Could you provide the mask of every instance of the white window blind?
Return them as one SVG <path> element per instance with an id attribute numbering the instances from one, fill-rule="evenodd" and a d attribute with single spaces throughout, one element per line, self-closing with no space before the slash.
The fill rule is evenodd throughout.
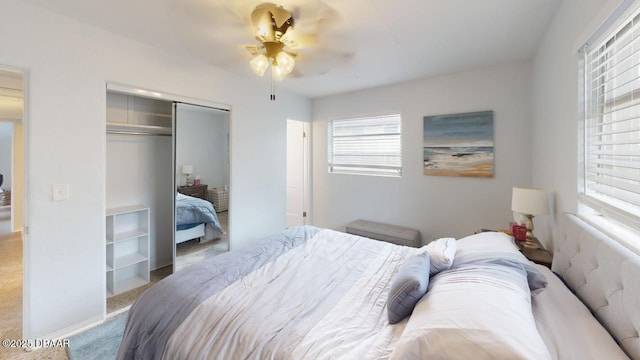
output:
<path id="1" fill-rule="evenodd" d="M 387 116 L 380 116 L 350 119 L 330 120 L 328 127 L 328 162 L 329 172 L 368 175 L 401 176 L 402 164 L 401 137 L 401 115 L 391 115 Z"/>
<path id="2" fill-rule="evenodd" d="M 585 108 L 583 170 L 581 196 L 582 202 L 602 213 L 637 228 L 640 217 L 640 17 L 637 10 L 626 22 L 611 30 L 604 40 L 585 49 Z"/>

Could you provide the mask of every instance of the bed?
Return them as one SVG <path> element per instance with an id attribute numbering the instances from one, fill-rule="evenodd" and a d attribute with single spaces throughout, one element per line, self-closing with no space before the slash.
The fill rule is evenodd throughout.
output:
<path id="1" fill-rule="evenodd" d="M 449 248 L 410 248 L 310 226 L 297 227 L 259 241 L 250 247 L 218 256 L 164 279 L 146 291 L 132 306 L 117 359 L 314 359 L 335 358 L 358 359 L 467 359 L 615 359 L 640 358 L 640 344 L 637 331 L 640 326 L 640 264 L 637 256 L 574 216 L 567 214 L 561 221 L 553 267 L 563 280 L 545 267 L 528 262 L 518 251 L 510 238 L 501 233 L 484 233 L 457 240 L 434 243 L 449 244 Z M 409 289 L 405 278 L 416 263 L 423 274 L 426 263 L 427 283 Z M 391 314 L 406 312 L 404 307 L 414 290 L 424 288 L 425 294 L 416 297 L 407 317 L 391 320 Z M 455 244 L 455 255 L 450 257 L 451 241 Z"/>
<path id="2" fill-rule="evenodd" d="M 219 238 L 225 233 L 222 229 L 216 212 L 211 202 L 199 198 L 188 196 L 177 192 L 176 197 L 176 229 L 175 240 L 177 244 L 193 239 L 198 239 L 202 242 Z"/>

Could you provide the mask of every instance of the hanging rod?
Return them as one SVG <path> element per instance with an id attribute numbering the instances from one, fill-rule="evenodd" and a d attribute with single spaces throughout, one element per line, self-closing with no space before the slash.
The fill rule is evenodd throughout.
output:
<path id="1" fill-rule="evenodd" d="M 113 123 L 107 122 L 106 132 L 110 134 L 137 135 L 162 136 L 172 136 L 172 132 L 171 128 L 159 126 L 140 125 L 136 124 L 117 123 Z"/>
<path id="2" fill-rule="evenodd" d="M 156 136 L 172 136 L 172 134 L 152 132 L 139 132 L 125 131 L 107 130 L 106 133 L 109 134 L 131 135 L 137 135 Z"/>

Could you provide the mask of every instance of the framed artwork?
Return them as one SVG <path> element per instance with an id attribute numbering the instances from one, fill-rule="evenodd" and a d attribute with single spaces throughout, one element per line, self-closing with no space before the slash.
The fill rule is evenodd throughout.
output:
<path id="1" fill-rule="evenodd" d="M 423 166 L 425 175 L 476 177 L 491 178 L 494 174 L 493 111 L 428 116 L 424 116 Z"/>

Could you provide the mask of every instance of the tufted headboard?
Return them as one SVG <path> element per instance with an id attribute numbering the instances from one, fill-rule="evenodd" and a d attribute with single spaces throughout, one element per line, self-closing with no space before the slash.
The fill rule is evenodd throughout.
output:
<path id="1" fill-rule="evenodd" d="M 552 270 L 562 276 L 566 283 L 610 333 L 629 356 L 634 359 L 640 359 L 640 257 L 611 238 L 573 214 L 563 214 L 557 229 Z"/>

